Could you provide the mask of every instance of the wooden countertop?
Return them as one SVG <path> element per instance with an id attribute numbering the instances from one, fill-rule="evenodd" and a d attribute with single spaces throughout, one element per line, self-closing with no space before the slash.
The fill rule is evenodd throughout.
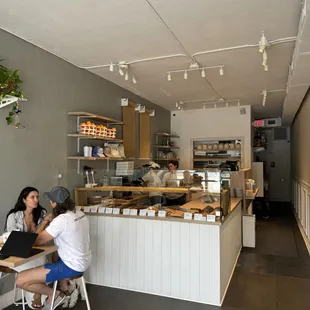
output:
<path id="1" fill-rule="evenodd" d="M 34 260 L 41 257 L 46 256 L 56 251 L 57 251 L 57 246 L 53 245 L 48 245 L 44 246 L 39 246 L 34 248 L 36 248 L 44 250 L 45 251 L 28 258 L 23 258 L 11 256 L 6 259 L 2 260 L 0 260 L 0 266 L 2 266 L 12 268 L 17 267 L 26 263 Z M 4 243 L 0 243 L 0 247 L 2 247 Z"/>
<path id="2" fill-rule="evenodd" d="M 232 198 L 231 201 L 231 207 L 227 216 L 221 223 L 220 221 L 214 222 L 201 221 L 191 220 L 186 220 L 182 218 L 168 217 L 162 217 L 154 216 L 156 217 L 140 216 L 129 216 L 120 214 L 120 215 L 107 214 L 103 213 L 86 213 L 87 215 L 92 216 L 99 216 L 114 217 L 118 217 L 130 219 L 144 219 L 151 220 L 168 221 L 173 222 L 190 223 L 194 224 L 213 225 L 219 225 L 219 226 L 223 224 L 229 216 L 236 208 L 242 201 L 242 199 L 240 198 Z M 200 204 L 204 204 L 202 203 L 200 202 Z"/>
<path id="3" fill-rule="evenodd" d="M 256 189 L 254 193 L 253 192 L 253 196 L 245 196 L 245 199 L 250 200 L 254 200 L 256 197 L 259 191 L 259 189 Z"/>
<path id="4" fill-rule="evenodd" d="M 208 205 L 212 206 L 213 208 L 220 207 L 220 203 L 219 201 L 217 202 L 209 203 L 201 202 L 200 199 L 195 199 L 197 200 L 193 200 L 183 205 L 182 208 L 195 209 L 201 210 L 205 208 Z M 243 199 L 239 198 L 231 198 L 231 201 L 230 212 L 233 211 L 240 202 Z"/>
<path id="5" fill-rule="evenodd" d="M 103 191 L 107 192 L 112 191 L 119 191 L 126 192 L 124 191 L 133 192 L 152 192 L 173 193 L 185 193 L 185 194 L 190 192 L 189 189 L 185 188 L 177 187 L 178 188 L 166 187 L 144 187 L 124 186 L 101 186 L 103 187 L 86 188 L 84 187 L 80 188 L 76 188 L 75 191 L 81 191 L 98 192 Z"/>
<path id="6" fill-rule="evenodd" d="M 116 204 L 118 203 L 124 205 L 124 206 L 127 205 L 137 202 L 141 200 L 148 199 L 149 197 L 149 195 L 142 194 L 140 195 L 133 195 L 131 199 L 118 198 L 104 197 L 102 200 L 102 202 L 109 200 L 115 202 Z"/>

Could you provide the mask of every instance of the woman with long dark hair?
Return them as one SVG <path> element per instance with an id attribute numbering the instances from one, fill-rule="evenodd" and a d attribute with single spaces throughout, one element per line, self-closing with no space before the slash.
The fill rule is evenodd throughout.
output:
<path id="1" fill-rule="evenodd" d="M 42 207 L 39 203 L 39 192 L 36 188 L 32 187 L 25 187 L 21 192 L 13 209 L 9 210 L 7 217 L 6 216 L 5 231 L 9 231 L 16 230 L 28 232 L 36 232 L 37 228 L 43 221 L 47 213 L 46 209 Z"/>
<path id="2" fill-rule="evenodd" d="M 47 215 L 46 209 L 42 207 L 39 203 L 39 192 L 36 188 L 32 187 L 25 187 L 21 192 L 13 209 L 10 210 L 6 218 L 5 227 L 5 231 L 10 232 L 14 230 L 17 230 L 25 232 L 37 232 L 40 226 L 44 223 L 49 224 L 52 220 L 53 217 L 51 215 Z M 45 257 L 43 257 L 30 262 L 14 269 L 19 272 L 24 270 L 44 265 L 46 261 Z M 30 296 L 26 293 L 26 297 L 29 307 L 31 303 L 32 308 L 42 308 L 41 294 L 35 294 Z"/>

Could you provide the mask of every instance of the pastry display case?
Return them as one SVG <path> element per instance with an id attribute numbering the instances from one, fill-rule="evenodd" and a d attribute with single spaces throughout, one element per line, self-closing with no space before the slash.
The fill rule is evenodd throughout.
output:
<path id="1" fill-rule="evenodd" d="M 167 171 L 157 171 L 156 176 L 160 181 L 168 177 L 174 182 L 168 183 L 174 187 L 157 186 L 143 182 L 148 171 L 133 171 L 131 176 L 126 175 L 125 181 L 118 183 L 124 185 L 116 185 L 114 181 L 116 172 L 109 176 L 105 176 L 105 185 L 98 183 L 96 187 L 87 187 L 75 189 L 75 202 L 78 207 L 86 212 L 128 216 L 140 216 L 202 221 L 215 222 L 220 222 L 225 219 L 231 210 L 230 183 L 230 172 L 224 172 L 217 169 L 212 169 L 208 170 L 177 170 L 172 174 Z M 152 197 L 158 197 L 157 203 L 153 203 Z M 176 199 L 171 199 L 171 197 L 176 197 Z"/>

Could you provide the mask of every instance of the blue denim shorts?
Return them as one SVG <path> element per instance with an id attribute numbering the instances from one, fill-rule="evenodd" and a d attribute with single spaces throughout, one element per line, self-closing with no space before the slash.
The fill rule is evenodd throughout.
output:
<path id="1" fill-rule="evenodd" d="M 43 268 L 51 270 L 46 275 L 46 283 L 54 282 L 59 280 L 76 277 L 81 275 L 84 273 L 73 270 L 69 267 L 59 258 L 57 262 L 55 263 L 49 264 L 45 264 Z"/>

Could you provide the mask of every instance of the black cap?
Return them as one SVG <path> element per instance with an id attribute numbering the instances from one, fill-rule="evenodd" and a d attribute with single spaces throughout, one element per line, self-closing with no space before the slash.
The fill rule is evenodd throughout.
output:
<path id="1" fill-rule="evenodd" d="M 45 192 L 43 196 L 47 199 L 53 202 L 58 203 L 63 203 L 67 200 L 66 199 L 70 198 L 70 193 L 66 188 L 59 186 L 55 186 L 57 187 L 53 187 L 50 192 Z"/>

